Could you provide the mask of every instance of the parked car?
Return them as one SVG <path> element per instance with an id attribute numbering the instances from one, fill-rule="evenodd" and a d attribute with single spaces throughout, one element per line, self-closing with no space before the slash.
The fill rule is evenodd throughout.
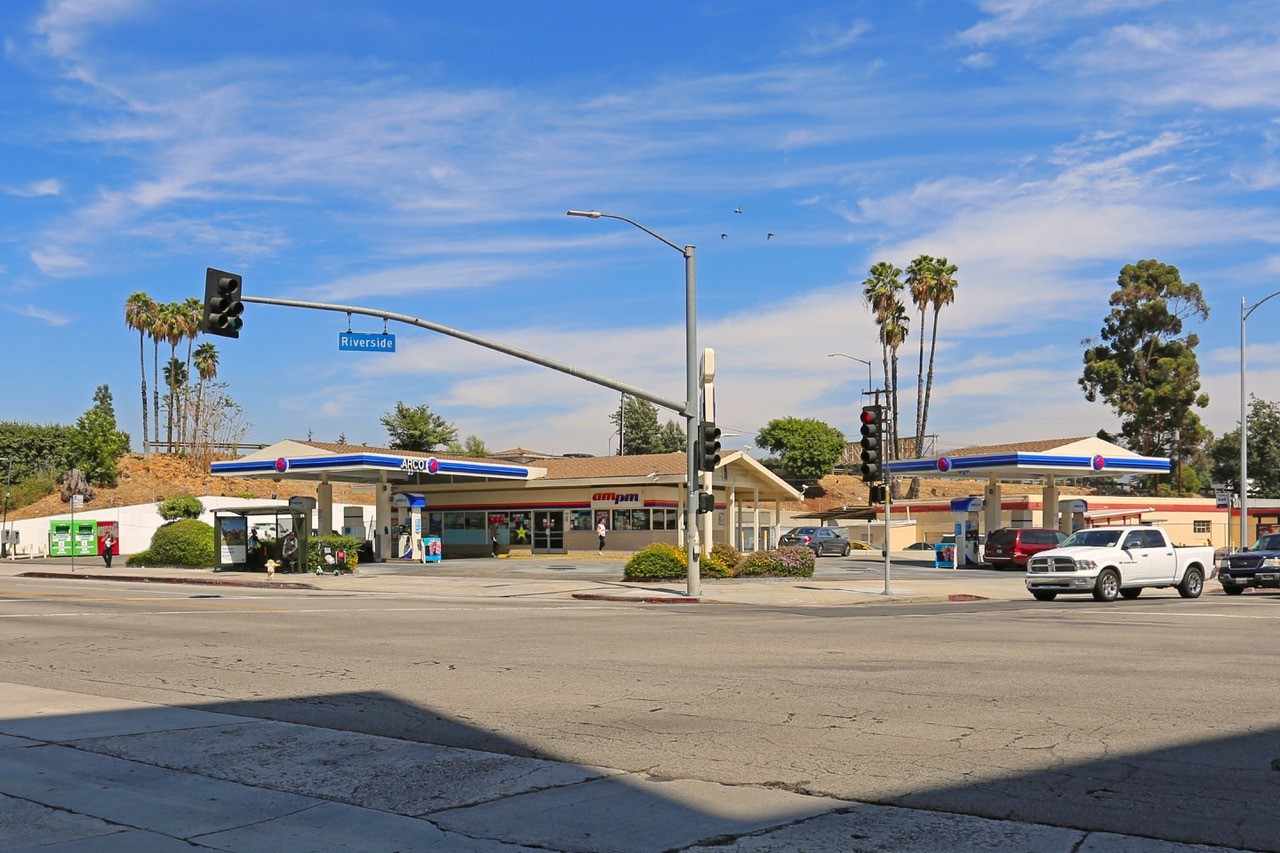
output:
<path id="1" fill-rule="evenodd" d="M 1098 601 L 1112 601 L 1119 597 L 1134 600 L 1145 587 L 1160 588 L 1175 587 L 1183 598 L 1195 598 L 1201 595 L 1204 581 L 1214 573 L 1213 548 L 1208 546 L 1181 547 L 1172 545 L 1167 533 L 1159 526 L 1089 528 L 1076 531 L 1059 547 L 1038 553 L 1029 559 L 1025 579 L 1026 587 L 1037 600 L 1048 601 L 1063 593 L 1091 593 Z"/>
<path id="2" fill-rule="evenodd" d="M 1262 536 L 1251 545 L 1223 557 L 1218 561 L 1219 579 L 1225 594 L 1238 595 L 1251 587 L 1280 587 L 1280 532 Z"/>
<path id="3" fill-rule="evenodd" d="M 1056 529 L 1038 528 L 1000 528 L 990 533 L 987 537 L 982 561 L 996 568 L 1025 568 L 1030 556 L 1037 553 L 1057 547 L 1066 539 L 1066 535 Z"/>
<path id="4" fill-rule="evenodd" d="M 814 552 L 815 558 L 828 554 L 836 554 L 842 556 L 848 556 L 851 550 L 850 539 L 837 528 L 827 527 L 801 527 L 793 529 L 779 538 L 779 545 L 790 546 L 800 545 L 808 548 Z"/>

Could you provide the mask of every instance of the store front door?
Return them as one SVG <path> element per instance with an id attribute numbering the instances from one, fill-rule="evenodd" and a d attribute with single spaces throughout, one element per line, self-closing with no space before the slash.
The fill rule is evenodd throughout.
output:
<path id="1" fill-rule="evenodd" d="M 562 510 L 553 511 L 533 511 L 533 553 L 565 553 L 564 538 L 564 514 Z"/>

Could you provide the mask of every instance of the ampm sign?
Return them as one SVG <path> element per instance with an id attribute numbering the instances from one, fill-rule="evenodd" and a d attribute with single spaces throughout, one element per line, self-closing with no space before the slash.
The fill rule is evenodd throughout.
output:
<path id="1" fill-rule="evenodd" d="M 375 334 L 367 333 L 339 332 L 339 351 L 368 351 L 395 352 L 395 335 L 387 333 Z"/>

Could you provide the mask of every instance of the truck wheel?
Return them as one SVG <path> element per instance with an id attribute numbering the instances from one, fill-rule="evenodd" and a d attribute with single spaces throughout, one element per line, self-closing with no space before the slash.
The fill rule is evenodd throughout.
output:
<path id="1" fill-rule="evenodd" d="M 1192 567 L 1188 569 L 1182 581 L 1177 588 L 1179 593 L 1182 598 L 1196 598 L 1201 595 L 1203 588 L 1203 574 L 1199 568 Z"/>
<path id="2" fill-rule="evenodd" d="M 1092 595 L 1096 600 L 1108 602 L 1113 601 L 1117 598 L 1120 590 L 1120 579 L 1118 573 L 1112 569 L 1106 569 L 1101 572 L 1096 580 Z"/>
<path id="3" fill-rule="evenodd" d="M 1035 599 L 1039 601 L 1051 601 L 1055 599 L 1057 595 L 1057 592 L 1045 591 L 1032 591 L 1032 594 Z"/>
<path id="4" fill-rule="evenodd" d="M 1243 594 L 1245 587 L 1235 586 L 1229 586 L 1223 585 L 1223 592 L 1228 595 L 1235 596 Z"/>
<path id="5" fill-rule="evenodd" d="M 1122 588 L 1119 593 L 1121 597 L 1127 600 L 1137 599 L 1142 591 L 1142 587 L 1133 587 L 1129 588 Z"/>

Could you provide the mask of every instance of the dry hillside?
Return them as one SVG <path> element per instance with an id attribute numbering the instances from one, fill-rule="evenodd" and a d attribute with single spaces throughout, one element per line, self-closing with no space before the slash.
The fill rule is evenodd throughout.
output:
<path id="1" fill-rule="evenodd" d="M 86 510 L 155 502 L 180 494 L 211 495 L 285 499 L 298 495 L 315 496 L 315 484 L 297 481 L 274 482 L 270 480 L 214 477 L 195 467 L 186 459 L 163 454 L 155 454 L 145 459 L 134 455 L 127 455 L 120 460 L 121 475 L 116 488 L 94 487 L 95 497 L 84 504 Z M 25 507 L 9 512 L 10 517 L 18 519 L 64 514 L 68 507 L 56 493 Z M 373 504 L 372 488 L 363 489 L 342 484 L 334 484 L 334 502 Z"/>

